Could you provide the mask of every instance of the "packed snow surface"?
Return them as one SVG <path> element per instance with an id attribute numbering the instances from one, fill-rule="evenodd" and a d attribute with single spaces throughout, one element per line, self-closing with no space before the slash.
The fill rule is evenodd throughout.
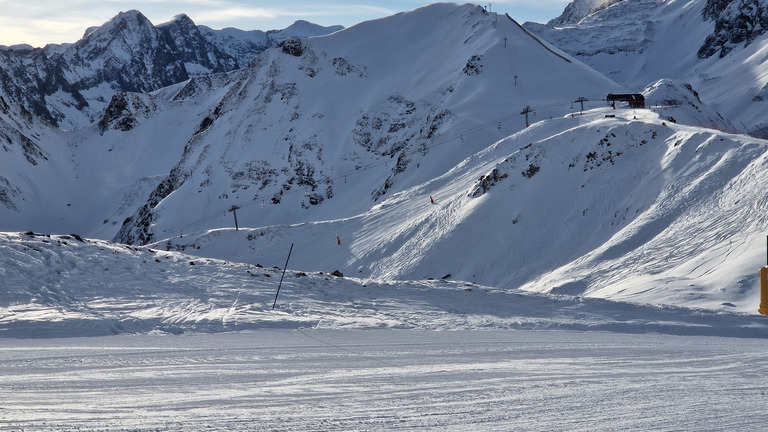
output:
<path id="1" fill-rule="evenodd" d="M 495 431 L 520 430 L 534 431 L 697 430 L 722 431 L 753 430 L 764 422 L 767 395 L 763 379 L 768 372 L 767 340 L 564 331 L 446 331 L 274 329 L 233 333 L 172 336 L 153 335 L 43 340 L 0 340 L 0 430 L 69 431 L 117 430 L 122 431 L 228 431 L 283 430 L 320 431 L 354 430 Z"/>
<path id="2" fill-rule="evenodd" d="M 510 430 L 605 430 L 628 429 L 745 430 L 760 422 L 767 394 L 760 382 L 768 370 L 768 321 L 757 315 L 666 306 L 641 305 L 565 295 L 541 294 L 448 280 L 384 281 L 313 272 L 195 257 L 178 252 L 123 245 L 71 235 L 1 233 L 0 269 L 5 291 L 0 307 L 0 430 L 68 431 L 73 430 L 181 431 L 294 430 Z"/>

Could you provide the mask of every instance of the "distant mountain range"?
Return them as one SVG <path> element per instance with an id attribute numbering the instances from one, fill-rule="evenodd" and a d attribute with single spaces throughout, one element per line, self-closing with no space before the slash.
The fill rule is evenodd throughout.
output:
<path id="1" fill-rule="evenodd" d="M 323 27 L 300 20 L 286 29 L 263 32 L 232 29 L 214 30 L 204 26 L 197 26 L 187 15 L 179 15 L 169 22 L 155 26 L 137 10 L 120 13 L 102 26 L 88 28 L 82 39 L 73 44 L 50 44 L 43 48 L 33 48 L 27 45 L 0 47 L 0 93 L 7 103 L 23 105 L 31 112 L 62 128 L 72 129 L 88 125 L 100 115 L 115 92 L 149 92 L 187 80 L 191 77 L 235 70 L 246 67 L 260 52 L 291 36 L 306 37 L 327 34 L 341 29 L 341 26 Z"/>

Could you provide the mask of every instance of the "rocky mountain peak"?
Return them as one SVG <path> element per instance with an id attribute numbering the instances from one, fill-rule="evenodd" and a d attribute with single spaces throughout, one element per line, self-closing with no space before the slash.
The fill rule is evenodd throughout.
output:
<path id="1" fill-rule="evenodd" d="M 136 10 L 131 10 L 126 12 L 121 12 L 101 26 L 93 29 L 84 39 L 85 41 L 88 37 L 100 39 L 109 38 L 120 35 L 124 36 L 135 35 L 150 35 L 155 32 L 154 26 L 142 13 Z"/>
<path id="2" fill-rule="evenodd" d="M 295 28 L 270 32 L 274 38 L 261 31 L 243 31 L 234 29 L 214 30 L 196 24 L 185 14 L 178 15 L 168 22 L 154 26 L 139 10 L 128 10 L 120 13 L 102 25 L 88 28 L 80 40 L 71 44 L 49 44 L 43 49 L 21 46 L 0 48 L 0 96 L 10 103 L 25 106 L 31 112 L 64 129 L 73 129 L 88 125 L 99 119 L 116 92 L 149 92 L 199 76 L 230 71 L 247 66 L 254 57 L 276 43 L 294 35 L 305 37 L 331 33 L 339 28 L 315 26 L 309 23 L 298 25 L 294 23 Z"/>

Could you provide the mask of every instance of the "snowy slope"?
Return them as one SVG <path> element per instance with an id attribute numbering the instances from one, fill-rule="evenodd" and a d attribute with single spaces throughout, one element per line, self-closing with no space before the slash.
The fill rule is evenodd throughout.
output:
<path id="1" fill-rule="evenodd" d="M 640 0 L 612 2 L 607 8 L 591 7 L 595 3 L 576 0 L 568 7 L 562 16 L 545 25 L 526 22 L 527 28 L 588 64 L 612 79 L 638 92 L 659 79 L 670 79 L 689 83 L 699 94 L 703 102 L 722 114 L 730 124 L 730 131 L 749 132 L 765 136 L 765 89 L 768 84 L 766 46 L 768 39 L 764 32 L 765 2 L 696 0 Z M 570 9 L 579 10 L 578 14 L 571 13 Z"/>
<path id="2" fill-rule="evenodd" d="M 290 267 L 304 272 L 341 272 L 362 284 L 370 282 L 462 288 L 466 284 L 547 295 L 586 297 L 754 314 L 758 295 L 757 269 L 763 264 L 766 204 L 760 181 L 766 174 L 766 142 L 702 127 L 728 125 L 690 87 L 675 81 L 657 81 L 645 93 L 664 103 L 651 109 L 608 108 L 602 98 L 621 87 L 533 36 L 508 17 L 486 13 L 480 6 L 440 4 L 366 23 L 320 38 L 290 38 L 259 56 L 249 69 L 203 76 L 147 94 L 118 93 L 97 124 L 63 133 L 8 104 L 3 131 L 15 142 L 28 135 L 33 146 L 7 146 L 3 169 L 2 230 L 68 234 L 120 241 L 227 262 L 215 264 L 201 289 L 214 289 L 227 275 L 216 273 L 231 263 L 238 268 L 282 266 L 291 243 L 295 245 Z M 29 291 L 64 283 L 58 275 L 97 251 L 77 252 L 43 281 L 22 282 L 35 270 L 16 263 L 35 261 L 44 269 L 53 263 L 35 256 L 10 260 L 4 285 L 22 290 L 20 304 L 36 303 Z M 114 285 L 129 289 L 164 289 L 178 269 L 165 275 L 129 278 L 125 272 L 115 274 Z M 92 269 L 86 294 L 68 294 L 62 298 L 99 297 L 104 275 Z M 120 310 L 96 326 L 98 334 L 118 320 L 128 330 L 133 314 Z M 163 311 L 134 329 L 145 330 L 169 319 Z M 14 249 L 15 236 L 4 236 L 4 247 Z M 99 314 L 88 309 L 76 322 Z M 524 107 L 529 107 L 530 128 L 525 125 Z M 234 229 L 233 205 L 237 211 L 239 230 Z M 100 268 L 121 266 L 118 258 Z M 50 257 L 39 246 L 24 246 Z M 584 113 L 575 99 L 586 98 Z M 124 246 L 102 245 L 107 250 L 121 250 Z"/>
<path id="3" fill-rule="evenodd" d="M 30 233 L 0 233 L 0 276 L 4 283 L 0 306 L 0 338 L 38 338 L 109 335 L 124 333 L 158 333 L 213 332 L 272 328 L 458 330 L 561 329 L 624 332 L 652 332 L 675 335 L 763 337 L 768 333 L 768 323 L 756 316 L 672 307 L 649 307 L 595 299 L 533 294 L 511 289 L 501 289 L 463 282 L 439 281 L 392 282 L 334 276 L 327 271 L 307 273 L 289 268 L 283 280 L 282 269 L 267 261 L 263 266 L 195 257 L 189 255 L 86 239 L 73 235 L 46 235 Z M 275 298 L 281 279 L 282 283 L 276 305 Z"/>
<path id="4" fill-rule="evenodd" d="M 183 152 L 184 143 L 173 140 L 179 133 L 193 133 L 195 127 L 185 118 L 178 118 L 175 113 L 164 110 L 149 96 L 132 95 L 125 111 L 140 107 L 139 112 L 131 115 L 125 112 L 103 125 L 94 125 L 74 131 L 63 132 L 27 113 L 30 122 L 17 130 L 24 131 L 45 157 L 34 164 L 25 161 L 13 145 L 7 146 L 8 156 L 0 161 L 4 168 L 3 175 L 8 181 L 7 190 L 13 190 L 11 205 L 0 206 L 0 219 L 6 229 L 69 233 L 75 232 L 98 237 L 111 237 L 120 225 L 161 181 Z M 163 122 L 165 126 L 146 136 L 128 137 L 115 132 L 121 128 L 143 120 L 147 115 Z M 10 106 L 9 112 L 19 111 L 23 108 Z M 13 139 L 24 143 L 24 139 Z"/>
<path id="5" fill-rule="evenodd" d="M 252 227 L 348 217 L 367 210 L 382 197 L 439 176 L 467 156 L 526 126 L 521 111 L 527 106 L 540 107 L 530 115 L 542 117 L 566 111 L 579 96 L 596 100 L 620 87 L 580 63 L 561 55 L 529 34 L 508 17 L 488 14 L 480 6 L 439 4 L 379 20 L 364 23 L 325 37 L 287 40 L 258 57 L 251 68 L 216 92 L 226 92 L 203 119 L 185 114 L 213 92 L 193 91 L 175 108 L 178 116 L 196 119 L 196 134 L 178 136 L 186 141 L 184 155 L 165 180 L 114 238 L 120 242 L 143 243 L 186 232 L 232 225 L 222 217 L 233 204 L 241 207 L 238 215 Z M 123 136 L 145 136 L 158 129 L 158 122 L 149 119 Z"/>
<path id="6" fill-rule="evenodd" d="M 247 67 L 257 54 L 290 37 L 296 37 L 305 38 L 324 35 L 343 29 L 343 26 L 322 26 L 302 20 L 299 20 L 285 29 L 264 31 L 256 30 L 247 31 L 234 28 L 225 28 L 218 31 L 205 26 L 197 26 L 205 38 L 219 49 L 236 59 L 240 67 Z"/>
<path id="7" fill-rule="evenodd" d="M 320 36 L 329 34 L 343 29 L 345 27 L 339 25 L 326 27 L 322 26 L 303 20 L 298 20 L 284 30 L 273 30 L 266 33 L 273 45 L 291 37 L 307 38 L 315 36 Z"/>
<path id="8" fill-rule="evenodd" d="M 596 10 L 577 21 L 557 25 L 555 20 L 546 26 L 526 22 L 526 27 L 610 77 L 635 89 L 661 78 L 681 78 L 695 75 L 691 70 L 699 66 L 697 52 L 712 27 L 702 16 L 703 1 L 687 1 L 638 0 L 614 2 L 610 7 Z"/>
<path id="9" fill-rule="evenodd" d="M 18 225 L 45 226 L 53 231 L 68 230 L 71 225 L 72 218 L 63 217 L 72 196 L 78 194 L 72 162 L 63 144 L 65 134 L 20 106 L 7 104 L 4 99 L 0 97 L 0 135 L 2 154 L 0 158 L 0 221 L 8 226 Z"/>
<path id="10" fill-rule="evenodd" d="M 120 13 L 102 25 L 87 29 L 82 39 L 72 44 L 50 44 L 43 48 L 36 48 L 26 45 L 10 47 L 0 46 L 0 94 L 8 103 L 25 105 L 27 109 L 64 129 L 75 129 L 89 125 L 99 116 L 116 92 L 148 92 L 198 76 L 235 70 L 246 67 L 256 55 L 285 38 L 296 35 L 305 37 L 326 34 L 336 31 L 339 27 L 324 27 L 301 21 L 284 30 L 260 31 L 245 31 L 233 29 L 216 30 L 196 25 L 187 15 L 179 14 L 169 22 L 153 25 L 140 11 L 133 10 Z"/>
<path id="11" fill-rule="evenodd" d="M 294 266 L 308 270 L 335 269 L 360 277 L 408 280 L 445 277 L 499 287 L 522 287 L 526 290 L 623 299 L 641 303 L 668 304 L 754 312 L 758 299 L 757 269 L 764 264 L 764 237 L 768 227 L 765 198 L 761 188 L 768 156 L 764 141 L 671 123 L 651 111 L 599 108 L 578 116 L 543 121 L 468 158 L 446 174 L 392 196 L 359 216 L 335 220 L 241 230 L 218 230 L 157 242 L 154 247 L 253 263 L 276 258 L 275 251 L 295 242 Z"/>
<path id="12" fill-rule="evenodd" d="M 562 14 L 548 22 L 546 25 L 558 27 L 563 27 L 577 24 L 588 16 L 604 9 L 623 0 L 574 0 L 566 6 Z"/>
<path id="13" fill-rule="evenodd" d="M 767 147 L 765 140 L 719 131 L 733 129 L 725 100 L 741 93 L 725 76 L 700 75 L 717 83 L 718 101 L 677 77 L 637 81 L 653 109 L 609 108 L 602 99 L 609 92 L 626 90 L 523 29 L 507 17 L 487 14 L 478 6 L 441 4 L 367 23 L 321 38 L 286 38 L 243 70 L 201 76 L 148 93 L 102 93 L 103 111 L 94 124 L 63 133 L 12 101 L 0 100 L 0 430 L 392 430 L 747 430 L 761 424 L 766 393 L 759 382 L 768 370 L 765 353 L 768 321 L 759 315 L 757 269 L 765 263 Z M 566 22 L 583 22 L 625 3 L 634 8 L 653 1 L 576 1 Z M 734 73 L 747 88 L 762 80 L 760 55 L 745 73 L 744 62 L 712 71 Z M 26 55 L 12 59 L 30 70 L 39 67 L 39 51 L 17 48 Z M 634 16 L 650 41 L 661 17 Z M 724 59 L 731 60 L 748 51 L 735 48 Z M 672 18 L 676 7 L 681 0 L 666 0 Z M 106 240 L 113 238 L 150 245 L 127 245 Z M 238 231 L 234 227 L 232 205 L 237 205 Z M 71 94 L 56 97 L 77 106 Z"/>

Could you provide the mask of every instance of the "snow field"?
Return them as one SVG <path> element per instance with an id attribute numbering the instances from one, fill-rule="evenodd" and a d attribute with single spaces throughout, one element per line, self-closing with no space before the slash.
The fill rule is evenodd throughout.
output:
<path id="1" fill-rule="evenodd" d="M 302 42 L 303 57 L 271 49 L 247 70 L 194 80 L 130 99 L 153 109 L 123 114 L 138 116 L 135 129 L 98 131 L 96 126 L 65 132 L 28 124 L 43 154 L 29 170 L 22 146 L 9 146 L 1 185 L 11 205 L 2 215 L 7 230 L 38 230 L 55 234 L 0 232 L 0 429 L 7 430 L 585 430 L 752 430 L 763 423 L 768 321 L 758 314 L 757 269 L 763 264 L 768 202 L 763 194 L 768 158 L 764 141 L 697 127 L 725 122 L 681 83 L 659 80 L 648 87 L 648 99 L 685 101 L 653 110 L 606 109 L 601 97 L 620 87 L 577 62 L 551 54 L 507 18 L 484 13 L 478 6 L 437 5 Z M 172 188 L 143 220 L 157 240 L 145 248 L 63 234 L 110 238 L 172 173 Z M 28 133 L 10 110 L 2 118 L 6 130 Z M 295 245 L 274 311 L 272 306 L 290 244 Z M 583 115 L 566 107 L 581 95 L 589 99 Z M 238 232 L 226 209 L 240 204 Z M 523 129 L 521 109 L 530 105 L 532 125 Z M 307 205 L 315 187 L 327 200 Z"/>
<path id="2" fill-rule="evenodd" d="M 214 334 L 117 336 L 102 338 L 80 338 L 41 340 L 1 340 L 0 429 L 52 431 L 89 430 L 151 431 L 326 430 L 567 430 L 584 431 L 635 430 L 752 430 L 761 423 L 768 392 L 760 382 L 768 371 L 768 346 L 764 340 L 561 331 L 514 331 L 274 330 Z"/>
<path id="3" fill-rule="evenodd" d="M 757 269 L 762 263 L 760 238 L 768 230 L 762 186 L 766 161 L 764 141 L 684 125 L 713 121 L 717 113 L 696 102 L 695 93 L 680 83 L 660 81 L 648 88 L 654 99 L 687 101 L 677 107 L 654 111 L 604 108 L 603 96 L 620 87 L 579 62 L 553 54 L 507 17 L 486 13 L 480 6 L 441 4 L 366 23 L 324 37 L 303 40 L 301 57 L 274 48 L 259 56 L 253 67 L 232 73 L 197 78 L 147 95 L 130 95 L 131 102 L 151 109 L 122 113 L 136 117 L 136 127 L 127 131 L 89 127 L 65 133 L 34 127 L 48 158 L 34 172 L 17 174 L 42 181 L 8 193 L 21 211 L 4 211 L 5 230 L 68 233 L 126 241 L 153 240 L 152 249 L 175 251 L 250 265 L 281 266 L 290 243 L 297 245 L 291 267 L 309 273 L 339 271 L 365 281 L 415 281 L 444 278 L 495 288 L 613 299 L 754 314 L 757 296 Z M 582 95 L 588 99 L 584 115 L 571 115 L 567 106 Z M 537 114 L 529 128 L 522 129 L 521 109 L 530 105 Z M 241 232 L 232 233 L 231 205 L 237 205 Z M 58 273 L 40 289 L 53 290 Z M 178 276 L 170 284 L 184 284 Z"/>

